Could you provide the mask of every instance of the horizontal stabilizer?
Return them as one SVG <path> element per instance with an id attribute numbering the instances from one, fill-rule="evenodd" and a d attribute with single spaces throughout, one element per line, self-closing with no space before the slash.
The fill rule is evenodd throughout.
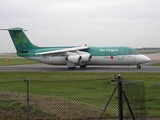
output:
<path id="1" fill-rule="evenodd" d="M 10 31 L 12 30 L 17 31 L 15 30 L 19 31 L 24 29 L 20 28 L 11 28 L 9 29 L 0 29 L 1 30 L 9 30 L 7 31 L 11 30 Z M 24 31 L 26 31 L 25 29 Z"/>

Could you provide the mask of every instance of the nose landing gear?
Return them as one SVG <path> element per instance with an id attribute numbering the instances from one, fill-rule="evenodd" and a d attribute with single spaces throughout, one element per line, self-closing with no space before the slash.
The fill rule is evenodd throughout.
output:
<path id="1" fill-rule="evenodd" d="M 141 69 L 141 65 L 137 65 L 137 69 Z"/>

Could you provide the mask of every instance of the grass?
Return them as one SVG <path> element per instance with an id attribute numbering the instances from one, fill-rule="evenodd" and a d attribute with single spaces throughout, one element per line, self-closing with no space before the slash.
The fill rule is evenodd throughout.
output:
<path id="1" fill-rule="evenodd" d="M 53 97 L 60 98 L 60 100 L 69 100 L 69 104 L 72 105 L 67 107 L 68 108 L 73 109 L 71 106 L 73 105 L 72 101 L 76 102 L 76 106 L 84 106 L 79 103 L 82 103 L 91 107 L 92 105 L 92 109 L 99 108 L 100 112 L 104 107 L 115 86 L 117 86 L 117 84 L 112 84 L 110 80 L 112 79 L 115 74 L 120 74 L 118 73 L 105 73 L 107 72 L 100 73 L 92 72 L 94 73 L 78 72 L 25 72 L 0 72 L 0 78 L 1 82 L 0 85 L 0 89 L 1 91 L 5 91 L 17 93 L 25 93 L 26 91 L 26 84 L 23 80 L 27 77 L 29 78 L 30 92 L 31 95 L 38 95 L 37 98 L 49 96 L 47 97 Z M 153 111 L 146 114 L 150 117 L 154 117 L 152 113 L 154 113 L 156 117 L 160 115 L 155 114 L 160 111 L 160 105 L 158 101 L 160 100 L 160 94 L 159 90 L 160 82 L 160 74 L 158 73 L 120 73 L 123 79 L 141 81 L 145 82 L 146 92 L 150 96 L 146 96 L 147 111 Z M 117 113 L 118 106 L 117 108 L 117 100 L 115 99 L 117 95 L 117 93 L 116 93 L 108 109 L 109 111 L 110 112 L 105 115 L 112 117 L 111 118 Z M 139 89 L 135 88 L 134 88 L 133 92 L 139 92 Z M 44 100 L 43 102 L 40 104 L 43 104 Z M 63 106 L 65 106 L 64 104 L 63 102 Z M 91 110 L 86 110 L 89 111 Z"/>
<path id="2" fill-rule="evenodd" d="M 2 114 L 0 114 L 1 120 L 7 120 L 5 119 L 13 120 L 22 119 L 26 119 L 26 108 L 25 104 L 21 104 L 23 103 L 16 100 L 12 100 L 8 97 L 10 96 L 0 96 L 0 109 Z M 55 116 L 57 115 L 47 113 L 39 109 L 37 109 L 30 105 L 30 113 L 32 117 L 32 119 L 37 119 L 37 115 L 38 117 L 38 119 L 49 119 L 53 118 L 51 119 L 56 118 L 54 119 L 59 118 Z"/>
<path id="3" fill-rule="evenodd" d="M 160 49 L 156 49 L 158 50 L 138 50 L 139 53 L 144 54 L 151 54 L 155 53 L 160 52 Z"/>
<path id="4" fill-rule="evenodd" d="M 154 82 L 159 83 L 160 81 L 160 74 L 158 73 L 135 73 L 129 72 L 131 73 L 126 73 L 114 72 L 116 73 L 110 72 L 0 72 L 0 77 L 1 81 L 6 81 L 6 79 L 11 80 L 23 80 L 27 77 L 29 77 L 29 79 L 49 80 L 64 81 L 68 81 L 73 80 L 77 81 L 81 80 L 94 79 L 106 79 L 111 80 L 115 74 L 121 74 L 121 77 L 128 80 L 141 81 L 146 82 L 144 83 L 150 82 Z"/>
<path id="5" fill-rule="evenodd" d="M 28 64 L 34 64 L 38 63 L 38 62 L 31 60 L 23 58 L 18 57 L 16 58 L 0 58 L 0 66 L 6 66 L 15 65 Z M 9 61 L 8 62 L 8 60 L 9 60 Z"/>
<path id="6" fill-rule="evenodd" d="M 156 63 L 151 65 L 152 66 L 160 66 L 160 62 Z"/>
<path id="7" fill-rule="evenodd" d="M 151 54 L 155 53 L 160 52 L 160 50 L 158 51 L 141 51 L 138 53 L 145 54 Z"/>

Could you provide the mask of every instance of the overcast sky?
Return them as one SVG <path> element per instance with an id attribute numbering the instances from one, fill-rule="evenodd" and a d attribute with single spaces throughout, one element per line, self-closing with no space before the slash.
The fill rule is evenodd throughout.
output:
<path id="1" fill-rule="evenodd" d="M 26 34 L 33 44 L 40 46 L 53 46 L 82 45 L 86 44 L 89 46 L 119 46 L 142 47 L 160 47 L 160 0 L 0 0 L 0 28 L 6 28 L 21 27 L 27 30 Z M 0 53 L 5 52 L 16 52 L 15 48 L 7 31 L 0 31 Z"/>

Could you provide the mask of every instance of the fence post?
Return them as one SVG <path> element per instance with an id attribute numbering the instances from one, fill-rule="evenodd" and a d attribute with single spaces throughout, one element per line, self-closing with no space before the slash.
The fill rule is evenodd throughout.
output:
<path id="1" fill-rule="evenodd" d="M 26 82 L 26 86 L 27 98 L 27 109 L 26 107 L 27 113 L 27 117 L 26 115 L 27 119 L 28 120 L 30 120 L 30 113 L 29 100 L 29 81 L 28 76 L 24 81 Z"/>
<path id="2" fill-rule="evenodd" d="M 119 116 L 119 120 L 123 120 L 123 102 L 122 89 L 122 80 L 120 75 L 119 73 L 117 81 L 118 83 L 118 106 Z"/>

